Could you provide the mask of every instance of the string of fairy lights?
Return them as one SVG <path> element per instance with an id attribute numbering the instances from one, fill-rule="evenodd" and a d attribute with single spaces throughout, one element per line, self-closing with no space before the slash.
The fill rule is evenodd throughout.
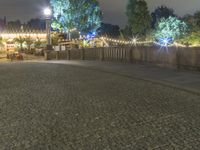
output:
<path id="1" fill-rule="evenodd" d="M 95 38 L 93 39 L 97 39 L 103 41 L 114 43 L 121 45 L 150 45 L 154 44 L 152 45 L 157 45 L 161 47 L 175 47 L 173 46 L 178 47 L 200 47 L 200 45 L 188 45 L 188 46 L 175 42 L 173 44 L 167 43 L 167 40 L 165 44 L 161 44 L 158 42 L 149 40 L 147 41 L 140 41 L 136 38 L 134 38 L 130 40 L 123 40 L 111 38 L 105 37 L 101 36 L 103 37 Z M 25 36 L 30 36 L 34 38 L 38 37 L 39 38 L 45 39 L 46 38 L 46 34 L 44 33 L 1 33 L 0 36 L 3 38 L 12 38 L 10 39 L 21 36 L 27 37 Z M 82 39 L 78 38 L 77 39 L 73 39 L 73 40 L 78 41 Z M 82 41 L 84 39 L 83 37 Z M 109 44 L 106 45 L 109 46 Z"/>
<path id="2" fill-rule="evenodd" d="M 105 37 L 101 37 L 102 40 L 106 40 L 106 41 L 115 43 L 120 44 L 130 45 L 128 44 L 135 45 L 150 44 L 154 44 L 159 46 L 162 47 L 174 47 L 172 46 L 181 47 L 200 47 L 200 45 L 190 45 L 188 46 L 175 42 L 172 44 L 170 44 L 166 42 L 166 44 L 161 44 L 155 41 L 149 41 L 151 40 L 147 41 L 139 41 L 135 38 L 131 40 L 122 40 L 110 38 Z"/>
<path id="3" fill-rule="evenodd" d="M 133 39 L 129 41 L 114 39 L 105 37 L 101 37 L 102 40 L 106 40 L 107 41 L 116 43 L 121 44 L 149 44 L 153 42 L 151 41 L 138 41 L 137 39 Z"/>
<path id="4" fill-rule="evenodd" d="M 98 37 L 100 38 L 95 38 L 91 40 L 97 39 L 97 40 L 109 42 L 114 43 L 121 45 L 156 45 L 162 47 L 200 47 L 200 45 L 190 45 L 188 46 L 175 42 L 172 44 L 168 43 L 164 44 L 160 44 L 159 42 L 153 41 L 138 41 L 138 39 L 136 38 L 131 39 L 133 40 L 121 40 L 112 38 L 104 37 Z M 78 38 L 76 39 L 72 39 L 75 41 L 79 41 L 80 39 Z M 109 45 L 107 42 L 106 45 L 107 46 L 109 47 Z M 66 40 L 62 41 L 65 42 L 65 41 Z M 82 40 L 85 38 L 81 39 Z"/>

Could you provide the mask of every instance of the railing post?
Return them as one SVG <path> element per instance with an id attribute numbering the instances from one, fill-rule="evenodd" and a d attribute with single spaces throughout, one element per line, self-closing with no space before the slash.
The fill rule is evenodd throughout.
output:
<path id="1" fill-rule="evenodd" d="M 69 50 L 67 50 L 67 60 L 71 60 L 71 51 Z"/>
<path id="2" fill-rule="evenodd" d="M 180 69 L 181 68 L 180 61 L 180 57 L 181 57 L 180 53 L 180 49 L 181 48 L 177 47 L 176 52 L 176 63 L 177 69 Z"/>
<path id="3" fill-rule="evenodd" d="M 60 56 L 59 58 L 60 52 L 58 51 L 56 51 L 56 60 L 59 60 Z"/>
<path id="4" fill-rule="evenodd" d="M 148 61 L 148 59 L 147 48 L 143 46 L 144 52 L 144 62 L 147 63 Z"/>
<path id="5" fill-rule="evenodd" d="M 46 50 L 45 49 L 44 54 L 45 60 L 50 60 L 49 55 L 50 51 Z"/>
<path id="6" fill-rule="evenodd" d="M 131 46 L 129 49 L 129 62 L 132 63 L 133 63 L 133 50 Z"/>
<path id="7" fill-rule="evenodd" d="M 104 61 L 104 49 L 103 47 L 100 51 L 100 60 L 103 61 Z"/>
<path id="8" fill-rule="evenodd" d="M 85 49 L 83 47 L 81 50 L 81 60 L 85 60 Z"/>

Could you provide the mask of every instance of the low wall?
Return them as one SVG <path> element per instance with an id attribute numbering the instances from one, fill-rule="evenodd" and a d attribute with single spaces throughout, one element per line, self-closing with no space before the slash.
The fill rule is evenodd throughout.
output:
<path id="1" fill-rule="evenodd" d="M 190 69 L 200 70 L 200 49 L 199 47 L 193 48 L 171 47 L 167 48 L 153 47 L 142 46 L 138 46 L 136 47 L 116 47 L 98 48 L 76 49 L 61 51 L 56 52 L 54 51 L 48 53 L 48 59 L 53 60 L 51 59 L 64 60 L 91 60 L 112 61 L 132 63 L 149 63 L 160 66 L 169 67 L 185 68 Z"/>

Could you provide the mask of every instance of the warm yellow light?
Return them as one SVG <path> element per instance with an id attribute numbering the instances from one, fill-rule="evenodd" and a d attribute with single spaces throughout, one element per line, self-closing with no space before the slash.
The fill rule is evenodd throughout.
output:
<path id="1" fill-rule="evenodd" d="M 4 39 L 12 39 L 17 38 L 21 36 L 22 37 L 29 37 L 30 36 L 32 38 L 36 38 L 37 37 L 42 39 L 46 39 L 46 34 L 44 33 L 40 33 L 36 34 L 32 33 L 25 33 L 27 34 L 23 33 L 3 33 L 1 34 L 0 32 L 0 37 L 2 37 Z"/>

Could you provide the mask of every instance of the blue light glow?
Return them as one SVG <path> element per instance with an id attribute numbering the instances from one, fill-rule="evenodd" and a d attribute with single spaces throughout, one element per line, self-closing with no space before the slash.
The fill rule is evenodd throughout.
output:
<path id="1" fill-rule="evenodd" d="M 171 45 L 173 42 L 173 38 L 169 37 L 171 38 L 160 38 L 158 41 L 159 44 L 166 47 L 167 46 Z"/>
<path id="2" fill-rule="evenodd" d="M 96 32 L 92 32 L 91 34 L 91 32 L 86 35 L 86 40 L 91 40 L 96 37 L 97 33 L 96 35 Z"/>

